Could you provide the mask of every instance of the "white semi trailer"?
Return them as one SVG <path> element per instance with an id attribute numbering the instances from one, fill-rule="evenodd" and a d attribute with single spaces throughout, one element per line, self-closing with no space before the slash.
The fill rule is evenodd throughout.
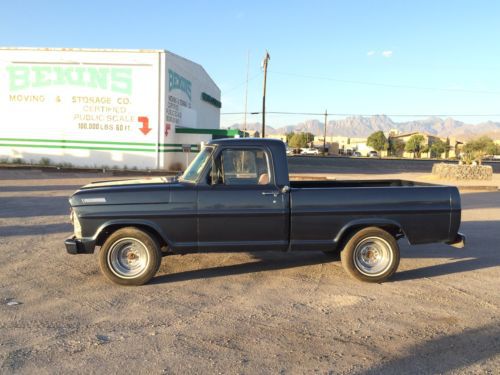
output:
<path id="1" fill-rule="evenodd" d="M 197 150 L 199 143 L 210 139 L 210 131 L 220 128 L 220 90 L 200 65 L 164 50 L 125 50 L 0 48 L 0 158 L 19 159 L 29 162 L 39 162 L 70 163 L 76 166 L 100 167 L 105 166 L 131 167 L 158 169 L 175 169 L 185 165 Z"/>

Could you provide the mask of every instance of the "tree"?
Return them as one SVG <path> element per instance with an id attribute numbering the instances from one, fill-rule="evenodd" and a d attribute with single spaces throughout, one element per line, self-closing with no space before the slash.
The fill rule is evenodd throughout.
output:
<path id="1" fill-rule="evenodd" d="M 420 150 L 420 154 L 427 154 L 430 152 L 430 148 L 429 146 L 430 145 L 424 144 Z"/>
<path id="2" fill-rule="evenodd" d="M 388 140 L 387 139 L 383 132 L 384 131 L 378 131 L 373 133 L 368 137 L 367 141 L 367 145 L 371 147 L 375 150 L 379 152 L 383 150 L 387 150 L 389 146 Z"/>
<path id="3" fill-rule="evenodd" d="M 306 141 L 308 144 L 314 141 L 314 134 L 313 134 L 309 132 L 305 132 L 307 133 L 302 133 L 305 135 Z"/>
<path id="4" fill-rule="evenodd" d="M 390 155 L 395 156 L 402 156 L 403 152 L 405 148 L 405 144 L 404 141 L 399 138 L 397 138 L 389 137 L 388 142 L 389 147 L 388 148 Z"/>
<path id="5" fill-rule="evenodd" d="M 487 155 L 494 155 L 500 153 L 496 144 L 488 137 L 484 136 L 477 139 L 467 142 L 463 148 L 462 147 L 464 161 L 468 164 L 472 163 L 472 161 L 476 161 L 477 163 L 481 164 L 483 158 Z"/>
<path id="6" fill-rule="evenodd" d="M 448 159 L 449 157 L 449 152 L 451 149 L 450 140 L 447 136 L 446 143 L 446 148 L 445 152 L 446 152 L 445 158 Z"/>
<path id="7" fill-rule="evenodd" d="M 292 148 L 302 148 L 307 147 L 308 144 L 314 140 L 314 135 L 311 133 L 305 133 L 301 132 L 303 133 L 297 133 L 293 134 L 289 140 L 288 145 Z"/>
<path id="8" fill-rule="evenodd" d="M 500 144 L 495 144 L 495 146 L 494 153 L 491 155 L 500 155 Z"/>
<path id="9" fill-rule="evenodd" d="M 418 134 L 411 136 L 405 146 L 405 151 L 413 153 L 413 157 L 417 157 L 420 158 L 421 152 L 424 145 L 424 137 L 421 135 Z"/>
<path id="10" fill-rule="evenodd" d="M 432 143 L 430 147 L 431 157 L 441 158 L 441 155 L 449 150 L 449 145 L 441 140 L 440 141 L 439 139 Z"/>

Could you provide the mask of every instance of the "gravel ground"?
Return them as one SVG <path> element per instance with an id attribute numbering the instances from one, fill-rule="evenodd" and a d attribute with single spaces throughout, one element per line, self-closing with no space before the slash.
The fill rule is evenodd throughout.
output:
<path id="1" fill-rule="evenodd" d="M 0 252 L 2 259 L 0 278 L 0 373 L 117 373 L 338 373 L 343 374 L 460 373 L 497 373 L 500 366 L 500 192 L 468 192 L 463 194 L 463 231 L 468 237 L 467 248 L 459 250 L 440 244 L 410 247 L 401 240 L 402 259 L 399 270 L 391 282 L 376 285 L 357 282 L 347 277 L 338 260 L 331 260 L 321 253 L 255 253 L 174 255 L 165 257 L 158 275 L 150 284 L 140 287 L 121 287 L 109 283 L 99 274 L 96 254 L 72 256 L 65 253 L 63 241 L 70 233 L 67 198 L 78 186 L 103 177 L 80 174 L 0 170 Z"/>

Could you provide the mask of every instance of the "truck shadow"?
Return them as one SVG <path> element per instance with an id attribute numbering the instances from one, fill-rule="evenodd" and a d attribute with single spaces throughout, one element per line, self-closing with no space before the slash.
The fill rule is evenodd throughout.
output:
<path id="1" fill-rule="evenodd" d="M 494 361 L 490 362 L 491 369 L 485 368 L 468 370 L 462 368 L 496 357 L 500 352 L 500 343 L 498 339 L 500 335 L 500 322 L 496 322 L 477 328 L 465 330 L 459 333 L 437 338 L 411 347 L 405 351 L 406 355 L 401 356 L 359 373 L 361 375 L 390 374 L 414 374 L 447 373 L 459 369 L 465 372 L 482 372 L 487 373 L 496 371 Z"/>
<path id="2" fill-rule="evenodd" d="M 219 266 L 161 275 L 152 279 L 151 283 L 154 284 L 184 281 L 199 279 L 212 278 L 253 273 L 288 269 L 320 264 L 329 262 L 332 258 L 320 252 L 306 252 L 286 253 L 264 252 L 252 253 L 252 255 L 260 260 L 250 262 L 231 265 Z"/>
<path id="3" fill-rule="evenodd" d="M 500 262 L 496 259 L 475 258 L 471 259 L 467 259 L 449 262 L 437 265 L 428 266 L 414 269 L 396 272 L 390 280 L 394 282 L 399 281 L 411 280 L 424 278 L 428 278 L 446 275 L 489 268 L 499 266 Z"/>

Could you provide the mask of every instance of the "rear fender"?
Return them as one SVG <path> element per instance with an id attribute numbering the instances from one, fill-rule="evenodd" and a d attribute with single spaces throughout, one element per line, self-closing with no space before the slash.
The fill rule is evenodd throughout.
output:
<path id="1" fill-rule="evenodd" d="M 363 228 L 370 227 L 387 228 L 392 230 L 387 230 L 397 239 L 403 237 L 407 237 L 402 227 L 398 222 L 388 219 L 370 218 L 366 219 L 360 219 L 351 221 L 344 225 L 334 239 L 334 242 L 341 245 L 355 232 Z M 398 236 L 399 233 L 402 236 Z"/>

